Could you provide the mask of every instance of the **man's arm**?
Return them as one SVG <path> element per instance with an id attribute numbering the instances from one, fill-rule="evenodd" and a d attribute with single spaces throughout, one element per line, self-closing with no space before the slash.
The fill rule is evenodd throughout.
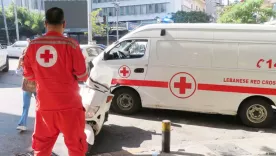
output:
<path id="1" fill-rule="evenodd" d="M 88 75 L 87 71 L 84 57 L 82 53 L 79 45 L 77 45 L 75 50 L 74 48 L 72 52 L 73 66 L 73 73 L 76 77 L 78 81 L 86 81 L 88 77 Z"/>
<path id="2" fill-rule="evenodd" d="M 28 48 L 27 47 L 26 52 L 23 56 L 22 58 L 23 60 L 23 77 L 26 79 L 34 81 L 35 80 L 35 76 L 31 66 L 30 57 L 30 49 L 32 48 Z"/>
<path id="3" fill-rule="evenodd" d="M 26 52 L 25 53 L 26 49 L 24 49 L 21 56 L 19 58 L 17 69 L 18 70 L 22 67 L 23 63 L 23 58 Z"/>

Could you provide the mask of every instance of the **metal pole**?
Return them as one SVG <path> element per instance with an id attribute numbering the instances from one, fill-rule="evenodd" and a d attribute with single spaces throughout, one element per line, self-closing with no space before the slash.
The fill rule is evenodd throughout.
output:
<path id="1" fill-rule="evenodd" d="M 9 36 L 7 25 L 5 12 L 4 7 L 3 0 L 1 0 L 2 8 L 2 12 L 4 20 L 5 27 L 7 40 L 7 45 L 10 45 Z"/>
<path id="2" fill-rule="evenodd" d="M 162 152 L 166 153 L 170 153 L 170 138 L 171 126 L 171 122 L 168 120 L 163 120 L 162 123 Z"/>
<path id="3" fill-rule="evenodd" d="M 16 29 L 17 41 L 19 41 L 19 33 L 18 22 L 17 13 L 17 9 L 16 0 L 13 0 L 14 5 L 14 9 L 15 19 Z"/>
<path id="4" fill-rule="evenodd" d="M 107 38 L 107 46 L 109 46 L 109 25 L 108 18 L 109 16 L 107 14 L 106 19 L 106 24 Z"/>
<path id="5" fill-rule="evenodd" d="M 118 27 L 118 20 L 119 12 L 118 14 L 119 10 L 119 2 L 118 4 L 117 0 L 116 1 L 116 18 L 117 16 L 116 22 L 116 26 L 117 32 L 116 30 L 117 36 L 117 40 L 119 40 L 119 36 Z"/>
<path id="6" fill-rule="evenodd" d="M 92 31 L 92 22 L 91 18 L 92 6 L 92 0 L 87 0 L 87 7 L 88 21 L 88 44 L 93 44 Z"/>

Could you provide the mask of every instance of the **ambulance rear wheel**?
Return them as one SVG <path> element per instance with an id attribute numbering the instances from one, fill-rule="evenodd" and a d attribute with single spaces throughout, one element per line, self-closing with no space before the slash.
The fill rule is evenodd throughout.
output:
<path id="1" fill-rule="evenodd" d="M 258 128 L 271 127 L 273 124 L 273 118 L 274 114 L 273 109 L 271 105 L 267 100 L 260 98 L 253 98 L 243 103 L 240 109 L 239 114 L 240 117 L 242 122 L 246 125 L 252 127 Z"/>
<path id="2" fill-rule="evenodd" d="M 127 88 L 122 88 L 117 90 L 113 93 L 114 95 L 114 97 L 112 101 L 111 107 L 113 111 L 117 113 L 122 114 L 128 115 L 136 113 L 141 109 L 141 100 L 139 95 L 138 94 L 138 93 L 131 89 Z"/>

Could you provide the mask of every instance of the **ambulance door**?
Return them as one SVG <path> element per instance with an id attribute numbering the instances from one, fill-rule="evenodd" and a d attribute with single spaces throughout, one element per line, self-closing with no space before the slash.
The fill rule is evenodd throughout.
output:
<path id="1" fill-rule="evenodd" d="M 149 39 L 127 39 L 117 44 L 116 46 L 106 53 L 104 58 L 106 65 L 113 69 L 114 74 L 113 79 L 113 83 L 117 82 L 121 84 L 121 85 L 125 85 L 130 86 L 137 89 L 139 85 L 135 85 L 136 80 L 144 80 L 147 70 L 148 66 L 149 48 L 149 43 L 150 45 Z"/>

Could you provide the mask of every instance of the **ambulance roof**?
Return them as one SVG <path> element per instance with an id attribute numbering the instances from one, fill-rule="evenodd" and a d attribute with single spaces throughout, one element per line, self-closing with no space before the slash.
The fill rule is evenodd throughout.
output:
<path id="1" fill-rule="evenodd" d="M 173 23 L 169 24 L 151 24 L 140 27 L 124 36 L 123 38 L 127 38 L 139 32 L 147 31 L 151 30 L 172 29 L 187 29 L 192 30 L 190 29 L 197 30 L 195 29 L 206 30 L 228 30 L 245 31 L 275 31 L 276 33 L 276 27 L 272 25 L 256 24 L 227 24 L 207 23 L 184 23 Z"/>

